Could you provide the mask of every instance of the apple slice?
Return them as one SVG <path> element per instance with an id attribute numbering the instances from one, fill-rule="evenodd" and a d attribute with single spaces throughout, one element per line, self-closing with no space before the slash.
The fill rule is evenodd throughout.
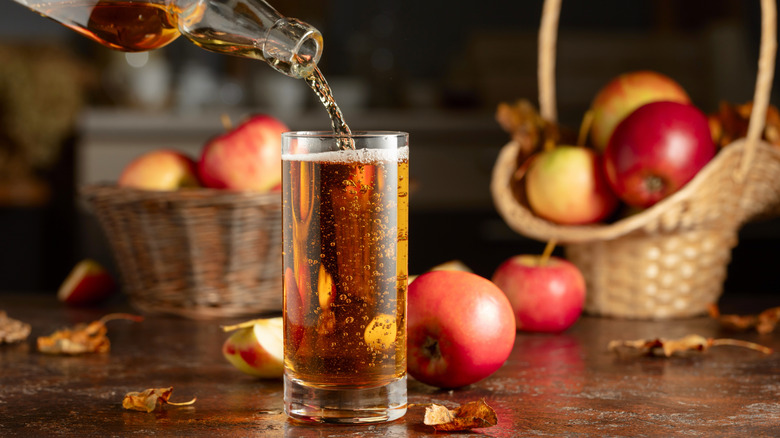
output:
<path id="1" fill-rule="evenodd" d="M 77 263 L 60 287 L 57 294 L 58 300 L 69 305 L 86 305 L 95 304 L 106 299 L 116 291 L 117 285 L 112 275 L 101 265 L 97 262 L 91 259 L 85 259 Z"/>
<path id="2" fill-rule="evenodd" d="M 224 357 L 239 370 L 247 374 L 263 378 L 280 378 L 283 374 L 284 347 L 283 330 L 283 317 L 278 317 L 263 319 L 258 319 L 232 326 L 222 327 L 226 331 L 235 331 L 225 342 L 222 349 Z"/>

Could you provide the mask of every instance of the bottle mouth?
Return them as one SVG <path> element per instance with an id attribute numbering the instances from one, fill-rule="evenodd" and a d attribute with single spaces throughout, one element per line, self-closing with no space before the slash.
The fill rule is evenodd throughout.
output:
<path id="1" fill-rule="evenodd" d="M 311 75 L 320 59 L 322 54 L 323 40 L 321 33 L 310 25 L 294 18 L 281 18 L 268 30 L 263 47 L 263 55 L 268 63 L 275 69 L 294 78 L 304 78 Z"/>

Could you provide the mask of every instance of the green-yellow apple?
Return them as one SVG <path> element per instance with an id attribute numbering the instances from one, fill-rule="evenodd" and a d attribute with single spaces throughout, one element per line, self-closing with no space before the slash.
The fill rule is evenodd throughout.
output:
<path id="1" fill-rule="evenodd" d="M 507 296 L 514 312 L 517 330 L 536 332 L 560 332 L 568 328 L 578 319 L 582 312 L 586 293 L 586 287 L 584 278 L 577 266 L 566 260 L 558 257 L 550 257 L 545 261 L 541 256 L 525 254 L 512 257 L 500 264 L 491 279 Z"/>
<path id="2" fill-rule="evenodd" d="M 233 129 L 209 141 L 203 148 L 198 164 L 199 175 L 205 186 L 213 188 L 247 191 L 266 192 L 278 190 L 281 186 L 281 134 L 289 129 L 285 124 L 272 116 L 261 114 L 249 118 Z"/>
<path id="3" fill-rule="evenodd" d="M 167 149 L 161 149 L 145 153 L 137 157 L 125 166 L 117 182 L 118 186 L 150 190 L 169 191 L 185 187 L 200 187 L 196 163 L 192 158 L 181 152 Z"/>
<path id="4" fill-rule="evenodd" d="M 117 284 L 113 277 L 104 267 L 94 260 L 90 259 L 85 259 L 76 264 L 59 288 L 57 294 L 58 300 L 67 304 L 78 306 L 95 304 L 106 299 L 114 293 L 117 289 Z"/>
<path id="5" fill-rule="evenodd" d="M 461 271 L 439 270 L 422 274 L 408 286 L 407 337 L 407 355 L 408 371 L 411 376 L 424 383 L 441 388 L 456 388 L 471 384 L 490 376 L 504 364 L 512 350 L 516 334 L 514 318 L 510 302 L 498 287 L 490 281 L 473 273 Z"/>
<path id="6" fill-rule="evenodd" d="M 541 152 L 531 157 L 531 161 L 525 176 L 525 185 L 527 198 L 530 208 L 539 216 L 559 224 L 576 225 L 598 222 L 608 217 L 615 209 L 618 202 L 606 179 L 600 155 L 590 148 L 565 145 Z"/>
<path id="7" fill-rule="evenodd" d="M 222 350 L 224 357 L 239 370 L 247 374 L 263 378 L 280 378 L 283 374 L 284 349 L 283 332 L 283 321 L 282 317 L 253 320 L 234 326 L 223 328 L 227 331 L 235 330 L 229 338 L 224 342 Z"/>
<path id="8" fill-rule="evenodd" d="M 598 150 L 603 151 L 616 127 L 625 117 L 644 104 L 656 101 L 671 101 L 683 103 L 690 103 L 690 98 L 682 86 L 668 76 L 652 71 L 644 70 L 621 74 L 610 81 L 598 92 L 591 104 L 592 117 L 592 124 L 590 128 L 590 136 L 594 147 Z"/>

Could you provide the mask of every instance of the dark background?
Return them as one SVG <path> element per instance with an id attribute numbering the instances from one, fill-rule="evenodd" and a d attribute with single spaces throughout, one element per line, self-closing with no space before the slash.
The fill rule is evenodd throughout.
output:
<path id="1" fill-rule="evenodd" d="M 430 1 L 277 1 L 272 4 L 282 13 L 309 22 L 322 31 L 326 46 L 320 65 L 327 77 L 359 79 L 370 86 L 363 108 L 366 113 L 382 111 L 399 116 L 397 129 L 405 130 L 404 118 L 427 113 L 466 114 L 490 120 L 498 102 L 526 98 L 536 103 L 536 38 L 543 1 L 496 1 L 473 3 Z M 557 79 L 561 122 L 575 126 L 598 87 L 617 74 L 635 68 L 657 69 L 675 78 L 688 90 L 695 103 L 706 112 L 714 111 L 720 99 L 740 103 L 751 100 L 757 57 L 760 13 L 758 1 L 593 0 L 589 1 L 564 1 L 560 25 Z M 0 291 L 54 291 L 76 261 L 93 256 L 114 269 L 114 262 L 105 246 L 86 245 L 82 230 L 87 228 L 90 241 L 106 243 L 93 218 L 74 202 L 79 173 L 75 158 L 83 133 L 74 125 L 73 135 L 64 140 L 59 160 L 52 167 L 35 171 L 51 192 L 41 202 L 0 201 Z M 458 204 L 459 192 L 445 193 L 450 202 L 436 205 L 412 199 L 410 218 L 410 271 L 416 274 L 438 263 L 458 258 L 480 274 L 489 277 L 500 262 L 517 253 L 540 252 L 544 244 L 513 234 L 494 211 L 486 188 L 482 201 Z M 774 272 L 780 235 L 780 224 L 772 221 L 745 226 L 733 255 L 725 288 L 728 296 L 775 294 L 780 283 Z M 104 48 L 12 2 L 0 3 L 0 43 L 11 45 L 48 44 L 62 47 L 100 75 L 105 73 L 108 54 Z M 225 80 L 246 83 L 258 69 L 256 62 L 207 53 L 181 38 L 162 50 L 174 78 L 186 72 L 184 66 L 195 60 Z M 509 137 L 496 125 L 487 125 L 461 141 L 465 146 L 484 150 L 488 158 L 475 164 L 486 175 L 496 151 Z M 433 138 L 449 138 L 448 126 L 432 124 L 426 133 L 410 130 L 413 145 L 447 156 L 447 147 Z M 99 84 L 88 91 L 87 107 L 94 111 L 121 109 L 130 105 L 113 97 Z M 445 166 L 412 164 L 412 175 L 445 181 L 459 178 Z M 261 110 L 263 105 L 248 99 L 240 104 L 249 110 Z M 421 185 L 419 199 L 427 199 L 424 192 L 432 186 Z M 14 108 L 0 107 L 0 118 Z M 306 104 L 316 111 L 312 98 Z"/>

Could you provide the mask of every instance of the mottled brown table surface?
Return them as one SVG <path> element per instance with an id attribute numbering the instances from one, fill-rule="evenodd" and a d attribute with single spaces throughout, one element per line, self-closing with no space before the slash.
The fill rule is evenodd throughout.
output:
<path id="1" fill-rule="evenodd" d="M 225 361 L 219 348 L 226 337 L 219 325 L 227 321 L 194 321 L 171 317 L 149 316 L 141 323 L 117 321 L 107 324 L 112 347 L 109 353 L 70 357 L 48 356 L 35 352 L 35 338 L 71 324 L 92 321 L 113 310 L 127 310 L 121 305 L 80 311 L 63 307 L 50 295 L 0 293 L 0 310 L 6 310 L 10 317 L 32 323 L 32 334 L 25 343 L 0 346 L 0 437 L 66 436 L 89 437 L 135 436 L 240 437 L 265 436 L 306 437 L 400 437 L 433 435 L 433 430 L 422 423 L 424 407 L 413 405 L 403 419 L 387 424 L 354 426 L 301 425 L 288 421 L 282 411 L 282 381 L 261 381 L 242 374 Z M 693 333 L 711 337 L 728 337 L 755 341 L 780 351 L 780 330 L 770 335 L 726 331 L 708 317 L 664 322 L 646 322 L 584 317 L 564 334 L 553 336 L 518 334 L 514 350 L 506 364 L 490 378 L 468 387 L 452 391 L 438 390 L 410 379 L 409 402 L 417 405 L 434 402 L 453 407 L 482 397 L 495 408 L 499 421 L 495 427 L 448 435 L 509 437 L 520 436 L 780 436 L 780 353 L 769 354 L 732 347 L 713 347 L 710 351 L 666 358 L 617 355 L 606 350 L 609 340 L 682 336 Z M 174 402 L 197 397 L 195 405 L 149 413 L 124 410 L 120 404 L 126 392 L 172 386 Z"/>

